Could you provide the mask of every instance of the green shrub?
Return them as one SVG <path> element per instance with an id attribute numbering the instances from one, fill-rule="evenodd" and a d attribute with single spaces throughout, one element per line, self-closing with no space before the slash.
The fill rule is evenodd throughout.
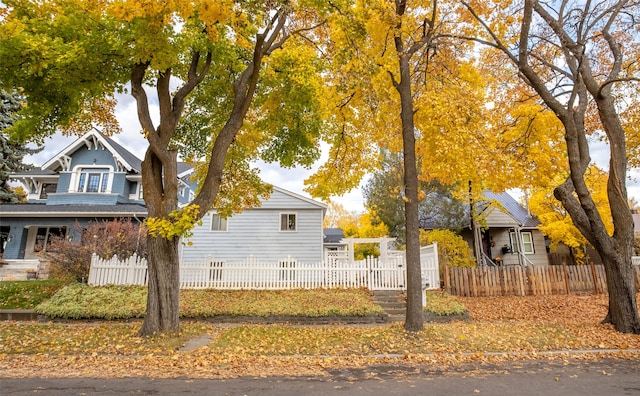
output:
<path id="1" fill-rule="evenodd" d="M 58 292 L 52 298 L 36 307 L 36 312 L 52 318 L 79 319 L 122 319 L 143 317 L 146 309 L 147 289 L 143 286 L 114 286 L 92 287 L 81 283 L 77 283 L 68 286 Z"/>
<path id="2" fill-rule="evenodd" d="M 425 308 L 424 306 L 424 311 L 437 315 L 442 316 L 460 315 L 467 312 L 466 307 L 453 296 L 442 291 L 427 291 L 427 303 Z"/>
<path id="3" fill-rule="evenodd" d="M 443 272 L 443 265 L 462 267 L 474 267 L 476 263 L 473 257 L 473 252 L 466 241 L 459 235 L 453 231 L 439 229 L 429 231 L 421 230 L 420 237 L 421 245 L 427 245 L 438 242 L 438 251 L 439 261 L 441 266 L 440 271 Z"/>
<path id="4" fill-rule="evenodd" d="M 381 314 L 384 310 L 372 302 L 369 293 L 366 289 L 314 289 L 308 290 L 298 289 L 273 291 L 265 290 L 246 290 L 232 291 L 210 290 L 185 290 L 181 292 L 181 315 L 187 317 L 208 317 L 220 315 L 228 315 L 235 316 L 242 315 L 259 316 L 263 317 L 272 315 L 317 317 L 326 316 L 365 316 Z"/>
<path id="5" fill-rule="evenodd" d="M 384 310 L 372 302 L 368 291 L 364 289 L 299 290 L 261 291 L 249 290 L 227 291 L 208 289 L 204 290 L 181 290 L 180 306 L 181 316 L 194 318 L 224 315 L 233 316 L 269 316 L 273 315 L 318 317 L 325 316 L 365 316 L 382 314 Z M 115 286 L 93 287 L 82 284 L 74 284 L 63 289 L 47 302 L 40 305 L 35 309 L 38 313 L 54 318 L 81 319 L 119 319 L 143 317 L 146 308 L 147 288 L 139 286 Z"/>

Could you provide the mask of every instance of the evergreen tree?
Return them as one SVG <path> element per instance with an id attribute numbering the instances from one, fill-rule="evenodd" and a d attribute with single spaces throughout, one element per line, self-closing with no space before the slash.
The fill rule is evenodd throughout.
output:
<path id="1" fill-rule="evenodd" d="M 404 244 L 404 226 L 405 222 L 404 213 L 402 159 L 400 154 L 394 153 L 384 150 L 382 154 L 383 159 L 379 170 L 374 172 L 363 189 L 366 206 L 377 215 L 380 220 L 389 228 L 389 235 L 396 238 L 399 244 Z M 420 228 L 425 229 L 446 229 L 457 231 L 468 226 L 468 216 L 465 210 L 465 204 L 454 198 L 449 187 L 443 185 L 434 179 L 429 182 L 419 181 L 420 200 L 418 205 Z"/>
<path id="2" fill-rule="evenodd" d="M 35 153 L 40 149 L 31 149 L 24 146 L 24 144 L 12 141 L 3 131 L 7 128 L 12 125 L 15 118 L 15 114 L 20 110 L 21 106 L 20 101 L 17 95 L 0 90 L 1 105 L 0 110 L 0 202 L 7 203 L 21 202 L 25 197 L 13 189 L 9 184 L 10 174 L 32 168 L 32 166 L 23 164 L 23 156 Z"/>

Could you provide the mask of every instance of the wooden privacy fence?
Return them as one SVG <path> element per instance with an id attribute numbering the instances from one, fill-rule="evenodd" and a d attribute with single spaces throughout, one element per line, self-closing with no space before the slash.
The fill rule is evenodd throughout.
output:
<path id="1" fill-rule="evenodd" d="M 529 266 L 525 267 L 517 266 L 471 268 L 457 267 L 445 267 L 444 276 L 445 289 L 452 295 L 472 297 L 493 296 L 512 296 L 566 294 L 577 292 L 607 293 L 605 271 L 603 265 L 568 266 Z M 640 267 L 633 265 L 636 287 L 640 289 Z"/>
<path id="2" fill-rule="evenodd" d="M 406 268 L 404 255 L 394 254 L 383 260 L 373 258 L 357 261 L 346 261 L 335 259 L 317 263 L 302 263 L 290 258 L 274 262 L 263 262 L 252 256 L 241 262 L 227 262 L 209 257 L 199 262 L 181 264 L 180 269 L 180 287 L 184 289 L 202 289 L 206 288 L 225 289 L 249 289 L 342 288 L 354 288 L 365 287 L 371 290 L 402 290 L 406 288 Z M 145 259 L 133 256 L 126 260 L 120 260 L 116 257 L 104 261 L 95 254 L 92 258 L 88 283 L 97 286 L 110 284 L 129 285 L 145 285 L 147 281 L 147 264 Z M 422 275 L 428 288 L 438 288 L 439 282 L 437 251 L 435 246 L 421 249 Z"/>

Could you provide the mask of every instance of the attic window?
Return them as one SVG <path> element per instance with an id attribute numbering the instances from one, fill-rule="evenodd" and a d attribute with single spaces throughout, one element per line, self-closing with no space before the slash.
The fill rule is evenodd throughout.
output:
<path id="1" fill-rule="evenodd" d="M 97 193 L 104 193 L 109 191 L 109 169 L 101 168 L 86 168 L 79 171 L 77 190 L 78 192 Z"/>

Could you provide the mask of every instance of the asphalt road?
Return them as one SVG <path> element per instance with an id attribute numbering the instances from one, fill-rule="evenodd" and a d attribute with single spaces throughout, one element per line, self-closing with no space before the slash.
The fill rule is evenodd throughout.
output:
<path id="1" fill-rule="evenodd" d="M 280 396 L 299 395 L 311 396 L 320 395 L 483 395 L 544 396 L 559 395 L 566 396 L 603 395 L 607 396 L 626 395 L 640 395 L 640 362 L 625 360 L 604 360 L 595 363 L 575 361 L 568 364 L 560 362 L 513 362 L 506 366 L 467 366 L 445 371 L 429 368 L 398 366 L 379 366 L 356 369 L 329 371 L 330 376 L 305 378 L 285 377 L 224 379 L 190 379 L 186 378 L 166 379 L 136 378 L 107 379 L 91 378 L 59 378 L 55 379 L 33 378 L 0 378 L 0 396 L 44 395 L 50 396 L 73 395 L 276 395 Z"/>

